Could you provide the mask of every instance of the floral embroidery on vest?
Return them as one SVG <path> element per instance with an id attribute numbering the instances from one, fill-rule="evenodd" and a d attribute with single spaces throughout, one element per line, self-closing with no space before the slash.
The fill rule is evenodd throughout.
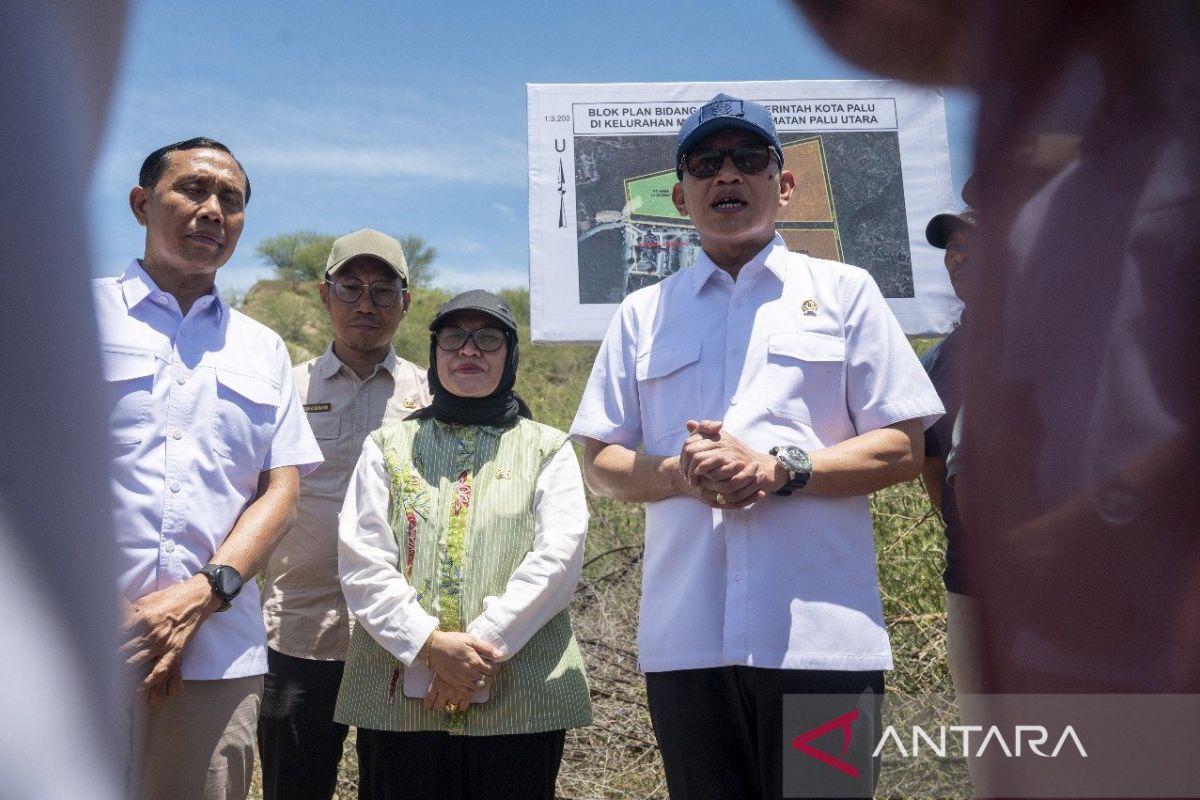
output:
<path id="1" fill-rule="evenodd" d="M 449 520 L 445 559 L 442 564 L 439 590 L 440 600 L 440 623 L 445 630 L 463 631 L 461 612 L 462 571 L 466 537 L 469 524 L 472 489 L 472 471 L 476 440 L 476 431 L 469 427 L 461 430 L 456 440 L 455 467 L 458 473 L 454 488 Z"/>
<path id="2" fill-rule="evenodd" d="M 464 627 L 461 617 L 462 572 L 466 535 L 469 525 L 472 494 L 472 471 L 476 441 L 476 430 L 468 427 L 461 430 L 456 438 L 455 467 L 458 471 L 448 523 L 446 555 L 442 565 L 440 587 L 440 624 L 445 630 L 462 631 Z M 465 725 L 465 712 L 453 712 L 448 721 L 448 727 L 452 730 L 461 730 Z"/>
<path id="3" fill-rule="evenodd" d="M 403 514 L 406 523 L 405 538 L 404 571 L 406 578 L 411 578 L 415 555 L 417 532 L 417 515 L 427 520 L 432 510 L 431 500 L 426 486 L 419 473 L 419 468 L 412 465 L 400 466 L 395 450 L 389 450 L 385 455 L 385 461 L 389 470 L 394 501 Z"/>

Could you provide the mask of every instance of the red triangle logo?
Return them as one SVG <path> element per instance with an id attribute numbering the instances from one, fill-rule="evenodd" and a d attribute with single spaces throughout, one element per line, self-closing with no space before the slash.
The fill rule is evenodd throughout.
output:
<path id="1" fill-rule="evenodd" d="M 845 756 L 849 748 L 852 735 L 852 724 L 860 715 L 860 711 L 856 708 L 848 712 L 796 736 L 792 741 L 792 747 L 821 762 L 857 779 L 861 773 L 858 768 L 838 757 L 813 747 L 809 742 L 837 729 L 842 731 L 842 741 L 841 756 Z"/>

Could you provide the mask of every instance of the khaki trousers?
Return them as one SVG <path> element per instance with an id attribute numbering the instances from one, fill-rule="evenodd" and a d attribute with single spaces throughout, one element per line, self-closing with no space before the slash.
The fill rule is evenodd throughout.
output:
<path id="1" fill-rule="evenodd" d="M 151 705 L 146 703 L 144 695 L 136 695 L 132 716 L 132 773 L 130 777 L 130 795 L 138 800 L 244 800 L 249 791 L 254 764 L 255 734 L 264 678 L 260 675 L 227 680 L 183 681 L 182 688 L 174 696 Z"/>

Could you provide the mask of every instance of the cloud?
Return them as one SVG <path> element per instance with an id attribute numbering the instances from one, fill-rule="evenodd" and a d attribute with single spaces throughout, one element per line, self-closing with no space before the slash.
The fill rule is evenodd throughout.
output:
<path id="1" fill-rule="evenodd" d="M 164 143 L 203 133 L 228 143 L 253 176 L 265 170 L 304 175 L 385 178 L 408 177 L 426 181 L 526 188 L 527 182 L 527 147 L 523 136 L 503 133 L 483 124 L 470 130 L 449 128 L 434 121 L 455 118 L 454 101 L 441 96 L 421 96 L 407 90 L 365 92 L 357 86 L 336 90 L 338 114 L 317 113 L 311 97 L 265 99 L 198 82 L 171 85 L 170 91 L 131 89 L 120 95 L 115 130 L 124 135 L 109 144 L 100 165 L 103 179 L 129 171 L 129 163 L 139 164 L 146 152 Z"/>
<path id="2" fill-rule="evenodd" d="M 515 221 L 516 217 L 516 211 L 512 207 L 502 203 L 496 202 L 492 204 L 492 208 L 498 212 L 509 221 Z"/>
<path id="3" fill-rule="evenodd" d="M 452 245 L 453 251 L 469 254 L 475 254 L 485 252 L 489 249 L 486 244 L 464 237 L 459 237 Z"/>
<path id="4" fill-rule="evenodd" d="M 494 292 L 501 289 L 516 288 L 526 288 L 528 284 L 528 269 L 526 265 L 498 264 L 489 260 L 483 260 L 473 264 L 441 262 L 437 264 L 434 282 L 438 287 L 452 291 L 462 291 L 479 288 Z"/>

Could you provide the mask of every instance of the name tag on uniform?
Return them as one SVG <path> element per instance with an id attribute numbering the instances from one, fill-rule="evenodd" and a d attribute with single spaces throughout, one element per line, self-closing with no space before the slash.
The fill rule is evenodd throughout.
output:
<path id="1" fill-rule="evenodd" d="M 314 412 L 329 412 L 333 409 L 331 403 L 313 403 L 311 404 L 305 404 L 303 407 L 305 412 L 313 413 Z"/>

